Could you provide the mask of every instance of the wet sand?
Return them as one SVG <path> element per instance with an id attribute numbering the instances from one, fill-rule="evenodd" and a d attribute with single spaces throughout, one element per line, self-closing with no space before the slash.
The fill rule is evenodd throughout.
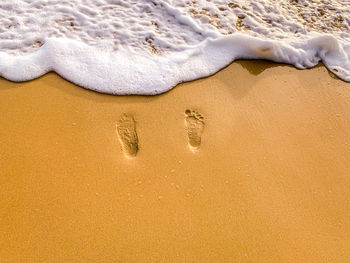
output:
<path id="1" fill-rule="evenodd" d="M 100 94 L 77 87 L 52 73 L 34 81 L 19 84 L 0 79 L 0 169 L 0 262 L 261 262 L 349 262 L 350 255 L 350 84 L 330 76 L 323 66 L 301 71 L 287 66 L 260 61 L 240 61 L 233 64 L 211 77 L 179 85 L 167 94 L 151 97 L 126 96 L 120 97 Z"/>

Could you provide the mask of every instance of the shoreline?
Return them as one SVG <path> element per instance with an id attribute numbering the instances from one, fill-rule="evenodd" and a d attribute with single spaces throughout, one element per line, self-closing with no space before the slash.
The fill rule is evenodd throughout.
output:
<path id="1" fill-rule="evenodd" d="M 0 261 L 19 262 L 263 262 L 345 262 L 349 258 L 350 204 L 350 84 L 335 78 L 322 65 L 309 70 L 298 70 L 292 67 L 264 61 L 237 61 L 210 77 L 180 84 L 166 93 L 154 96 L 113 96 L 82 89 L 51 72 L 34 81 L 15 83 L 0 79 L 0 104 L 2 115 L 0 119 L 0 165 L 1 169 L 0 184 L 1 201 L 0 240 Z M 124 139 L 134 142 L 136 130 L 138 150 L 135 155 L 122 145 Z M 124 113 L 134 120 L 123 121 L 118 136 L 118 125 Z M 188 120 L 187 110 L 197 118 Z M 194 139 L 195 150 L 190 147 L 191 135 Z"/>

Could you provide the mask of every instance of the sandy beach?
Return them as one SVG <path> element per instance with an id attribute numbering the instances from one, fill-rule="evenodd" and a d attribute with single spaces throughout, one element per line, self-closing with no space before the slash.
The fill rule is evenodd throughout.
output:
<path id="1" fill-rule="evenodd" d="M 298 70 L 289 66 L 260 61 L 238 61 L 210 77 L 179 85 L 168 93 L 156 96 L 114 96 L 101 94 L 80 88 L 52 73 L 30 82 L 14 83 L 0 78 L 0 234 L 0 262 L 128 262 L 322 262 L 350 262 L 350 84 L 335 78 L 322 65 L 310 70 Z"/>

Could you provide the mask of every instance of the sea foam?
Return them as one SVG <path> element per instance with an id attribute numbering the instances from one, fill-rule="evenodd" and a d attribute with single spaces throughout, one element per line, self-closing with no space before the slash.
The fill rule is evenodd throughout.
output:
<path id="1" fill-rule="evenodd" d="M 312 67 L 322 61 L 330 71 L 346 81 L 350 81 L 350 16 L 349 1 L 322 1 L 318 3 L 306 0 L 261 0 L 255 1 L 195 0 L 191 1 L 179 0 L 42 0 L 3 0 L 0 4 L 0 75 L 12 81 L 24 81 L 36 78 L 50 71 L 54 71 L 68 80 L 85 88 L 109 94 L 128 94 L 153 95 L 168 91 L 178 83 L 211 75 L 237 59 L 264 59 L 293 65 L 300 69 Z"/>

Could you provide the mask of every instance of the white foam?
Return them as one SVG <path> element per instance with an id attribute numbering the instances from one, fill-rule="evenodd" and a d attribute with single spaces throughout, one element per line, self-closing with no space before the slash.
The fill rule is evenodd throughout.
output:
<path id="1" fill-rule="evenodd" d="M 63 77 L 85 88 L 109 94 L 129 94 L 152 95 L 167 91 L 179 83 L 210 75 L 237 59 L 264 59 L 291 64 L 299 68 L 309 68 L 321 61 L 333 72 L 345 81 L 350 81 L 350 65 L 349 18 L 350 12 L 343 1 L 329 3 L 325 0 L 317 4 L 307 0 L 283 1 L 262 0 L 252 1 L 199 0 L 195 1 L 175 0 L 147 0 L 143 1 L 131 0 L 3 0 L 0 4 L 0 75 L 12 81 L 24 81 L 36 78 L 50 71 L 55 71 Z"/>

